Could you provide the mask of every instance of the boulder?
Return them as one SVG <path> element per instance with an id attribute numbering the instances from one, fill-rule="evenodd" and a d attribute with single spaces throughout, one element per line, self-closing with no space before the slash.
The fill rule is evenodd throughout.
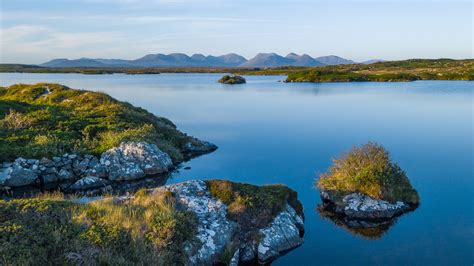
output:
<path id="1" fill-rule="evenodd" d="M 100 162 L 106 169 L 110 180 L 117 181 L 131 180 L 144 177 L 145 175 L 163 173 L 168 171 L 173 165 L 171 158 L 167 153 L 161 151 L 156 145 L 143 142 L 123 142 L 119 147 L 113 148 L 103 153 L 101 157 Z"/>
<path id="2" fill-rule="evenodd" d="M 184 152 L 190 154 L 202 154 L 211 152 L 217 149 L 217 146 L 209 142 L 196 140 L 195 141 L 191 141 L 186 143 L 184 147 Z"/>
<path id="3" fill-rule="evenodd" d="M 304 224 L 303 220 L 290 205 L 287 205 L 285 210 L 275 217 L 272 223 L 267 227 L 260 230 L 262 238 L 258 246 L 258 261 L 263 264 L 269 262 L 277 257 L 282 253 L 299 246 L 304 242 L 302 237 L 304 230 Z"/>
<path id="4" fill-rule="evenodd" d="M 74 191 L 81 191 L 96 188 L 102 187 L 107 185 L 106 181 L 98 177 L 92 176 L 87 176 L 80 179 L 70 186 L 68 189 Z"/>
<path id="5" fill-rule="evenodd" d="M 20 158 L 20 160 L 17 159 L 14 163 L 7 167 L 0 170 L 0 184 L 4 186 L 13 187 L 17 187 L 30 185 L 34 183 L 38 177 L 38 174 L 34 171 L 24 166 L 21 165 L 27 162 Z"/>
<path id="6" fill-rule="evenodd" d="M 63 181 L 68 180 L 74 179 L 75 176 L 74 175 L 71 171 L 69 171 L 63 168 L 59 171 L 58 176 L 59 180 Z"/>

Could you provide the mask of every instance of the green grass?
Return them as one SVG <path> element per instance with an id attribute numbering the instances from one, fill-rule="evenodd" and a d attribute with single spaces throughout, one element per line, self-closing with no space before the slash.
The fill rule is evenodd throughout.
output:
<path id="1" fill-rule="evenodd" d="M 474 80 L 474 60 L 432 59 L 434 60 L 424 59 L 410 59 L 412 60 L 380 62 L 368 65 L 360 64 L 330 66 L 311 68 L 289 72 L 287 82 L 356 82 L 371 81 L 380 82 L 391 81 L 395 82 L 400 81 L 431 80 Z"/>
<path id="2" fill-rule="evenodd" d="M 274 217 L 284 210 L 287 203 L 295 209 L 299 215 L 303 216 L 303 209 L 301 204 L 297 198 L 297 193 L 286 186 L 282 185 L 274 185 L 256 186 L 248 184 L 237 183 L 224 180 L 208 180 L 206 182 L 212 196 L 221 200 L 228 205 L 228 217 L 232 220 L 236 221 L 246 231 L 253 231 L 265 227 L 271 223 Z"/>
<path id="3" fill-rule="evenodd" d="M 26 199 L 16 199 L 9 201 L 0 201 L 0 265 L 53 265 L 76 264 L 80 260 L 86 265 L 96 264 L 107 265 L 169 265 L 184 264 L 186 257 L 183 244 L 188 241 L 195 241 L 196 227 L 196 220 L 193 214 L 176 208 L 175 198 L 171 192 L 153 193 L 138 191 L 134 199 L 128 200 L 120 203 L 110 198 L 87 204 L 77 204 L 65 199 L 58 194 Z"/>
<path id="4" fill-rule="evenodd" d="M 119 101 L 103 93 L 71 89 L 65 86 L 54 84 L 40 83 L 32 85 L 19 84 L 4 88 L 0 88 L 0 161 L 12 160 L 20 156 L 30 158 L 50 157 L 68 152 L 74 152 L 82 154 L 99 154 L 118 145 L 123 141 L 145 141 L 156 144 L 159 148 L 168 153 L 176 163 L 186 157 L 183 153 L 185 144 L 196 140 L 177 130 L 175 125 L 166 118 L 157 117 L 141 108 L 135 107 L 128 103 Z"/>
<path id="5" fill-rule="evenodd" d="M 333 164 L 326 173 L 321 174 L 319 179 L 316 184 L 319 189 L 333 191 L 342 195 L 355 192 L 359 192 L 376 199 L 382 199 L 391 202 L 402 201 L 408 203 L 415 204 L 419 203 L 418 193 L 411 185 L 408 178 L 405 173 L 397 164 L 392 162 L 388 152 L 379 144 L 369 142 L 368 144 L 360 147 L 354 147 L 348 152 L 337 159 L 333 160 Z"/>

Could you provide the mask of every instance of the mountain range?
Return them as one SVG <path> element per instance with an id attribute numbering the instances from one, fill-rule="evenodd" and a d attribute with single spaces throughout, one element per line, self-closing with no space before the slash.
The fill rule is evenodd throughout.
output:
<path id="1" fill-rule="evenodd" d="M 233 53 L 220 56 L 205 56 L 201 54 L 195 54 L 191 56 L 180 53 L 173 53 L 171 54 L 149 54 L 137 59 L 131 60 L 119 59 L 83 58 L 70 60 L 65 58 L 52 60 L 42 64 L 39 66 L 60 68 L 71 67 L 135 67 L 139 68 L 148 67 L 241 67 L 245 68 L 262 67 L 301 66 L 317 66 L 347 64 L 352 64 L 356 62 L 333 55 L 314 58 L 306 54 L 300 55 L 291 53 L 284 57 L 275 53 L 260 53 L 248 60 L 244 57 Z M 382 60 L 375 59 L 361 63 L 374 63 Z"/>

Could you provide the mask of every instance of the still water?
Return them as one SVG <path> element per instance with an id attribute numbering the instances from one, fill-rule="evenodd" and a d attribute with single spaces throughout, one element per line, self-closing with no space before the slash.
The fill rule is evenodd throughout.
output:
<path id="1" fill-rule="evenodd" d="M 273 263 L 277 265 L 339 265 L 343 264 L 424 265 L 472 265 L 474 261 L 474 231 L 473 116 L 474 82 L 454 81 L 421 81 L 406 83 L 342 83 L 320 84 L 288 84 L 277 82 L 285 78 L 278 76 L 248 76 L 246 85 L 228 86 L 216 83 L 220 74 L 101 75 L 56 74 L 9 74 L 1 73 L 0 85 L 4 86 L 17 83 L 56 82 L 75 88 L 106 92 L 116 98 L 144 108 L 157 115 L 169 118 L 183 131 L 219 146 L 217 151 L 185 163 L 192 170 L 179 170 L 167 183 L 179 182 L 192 179 L 222 178 L 256 184 L 284 183 L 297 191 L 305 211 L 305 243 Z M 326 171 L 334 158 L 354 145 L 364 144 L 368 141 L 375 141 L 385 146 L 391 153 L 393 159 L 404 169 L 420 195 L 421 203 L 418 209 L 401 217 L 377 238 L 369 239 L 356 234 L 322 217 L 316 209 L 320 202 L 318 190 L 312 187 L 317 174 Z"/>

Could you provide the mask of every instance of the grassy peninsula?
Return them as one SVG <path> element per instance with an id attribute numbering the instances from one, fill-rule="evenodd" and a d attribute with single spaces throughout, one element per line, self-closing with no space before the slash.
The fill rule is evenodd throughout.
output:
<path id="1" fill-rule="evenodd" d="M 175 125 L 168 119 L 156 116 L 141 108 L 135 107 L 128 103 L 119 101 L 103 93 L 72 89 L 58 84 L 39 83 L 32 85 L 19 84 L 8 87 L 0 87 L 0 162 L 20 157 L 33 158 L 50 157 L 69 152 L 73 152 L 81 154 L 99 154 L 118 145 L 123 141 L 144 141 L 155 144 L 162 150 L 170 155 L 174 162 L 183 160 L 185 156 L 184 151 L 186 143 L 198 141 L 177 130 Z"/>

